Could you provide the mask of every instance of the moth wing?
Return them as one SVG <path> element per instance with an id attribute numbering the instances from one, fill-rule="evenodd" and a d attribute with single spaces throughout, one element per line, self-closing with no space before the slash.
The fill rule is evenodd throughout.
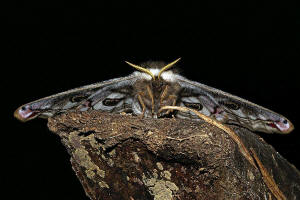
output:
<path id="1" fill-rule="evenodd" d="M 90 109 L 100 110 L 112 112 L 117 112 L 127 108 L 123 107 L 125 105 L 129 106 L 131 99 L 131 95 L 128 94 L 131 92 L 132 85 L 138 77 L 133 74 L 126 77 L 118 78 L 109 80 L 102 82 L 81 87 L 70 90 L 50 96 L 31 102 L 21 106 L 14 112 L 14 116 L 21 121 L 27 121 L 32 119 L 38 117 L 46 118 L 54 115 L 59 113 L 74 109 L 78 109 L 84 111 Z"/>
<path id="2" fill-rule="evenodd" d="M 241 98 L 222 91 L 197 82 L 191 81 L 183 77 L 178 75 L 176 80 L 183 89 L 179 95 L 180 97 L 179 104 L 182 106 L 190 107 L 196 109 L 207 116 L 212 117 L 224 123 L 235 124 L 242 126 L 254 131 L 258 131 L 268 133 L 275 133 L 286 134 L 292 131 L 294 128 L 293 124 L 285 117 L 268 109 Z M 177 117 L 182 118 L 195 118 L 195 114 L 189 113 L 177 112 Z"/>

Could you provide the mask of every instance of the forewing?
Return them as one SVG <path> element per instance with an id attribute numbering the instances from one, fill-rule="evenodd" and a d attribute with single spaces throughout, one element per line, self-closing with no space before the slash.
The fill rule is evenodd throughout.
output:
<path id="1" fill-rule="evenodd" d="M 36 117 L 41 117 L 46 118 L 54 115 L 59 113 L 74 109 L 78 109 L 84 111 L 91 109 L 100 110 L 111 112 L 122 112 L 123 110 L 130 109 L 132 98 L 131 94 L 132 90 L 132 84 L 136 81 L 138 77 L 133 74 L 132 75 L 125 77 L 113 79 L 106 81 L 70 90 L 47 97 L 34 101 L 19 107 L 15 112 L 14 115 L 16 118 L 22 121 L 27 121 Z"/>
<path id="2" fill-rule="evenodd" d="M 259 131 L 269 133 L 278 133 L 285 134 L 291 132 L 294 128 L 292 123 L 288 119 L 283 116 L 261 106 L 255 104 L 246 100 L 222 91 L 197 82 L 191 81 L 178 75 L 177 80 L 178 84 L 182 87 L 182 91 L 180 93 L 179 105 L 193 108 L 208 116 L 212 117 L 224 123 L 235 124 L 242 126 L 254 131 Z M 180 118 L 189 118 L 196 119 L 196 116 L 191 113 L 178 112 L 176 116 Z"/>

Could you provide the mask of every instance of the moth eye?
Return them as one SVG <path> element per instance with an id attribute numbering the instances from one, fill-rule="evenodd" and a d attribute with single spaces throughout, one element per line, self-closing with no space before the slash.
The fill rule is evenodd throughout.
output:
<path id="1" fill-rule="evenodd" d="M 118 104 L 123 98 L 118 99 L 114 98 L 115 99 L 109 98 L 105 98 L 107 99 L 103 100 L 103 105 L 108 106 L 114 106 Z"/>
<path id="2" fill-rule="evenodd" d="M 221 101 L 219 102 L 222 106 L 223 105 L 228 108 L 232 110 L 236 110 L 240 109 L 240 106 L 237 104 L 232 102 L 226 101 Z"/>
<path id="3" fill-rule="evenodd" d="M 199 103 L 195 103 L 183 102 L 184 105 L 189 108 L 197 110 L 202 110 L 203 106 L 203 105 Z"/>
<path id="4" fill-rule="evenodd" d="M 73 96 L 75 97 L 71 97 L 71 99 L 70 99 L 72 103 L 79 102 L 80 102 L 86 98 L 85 96 Z"/>

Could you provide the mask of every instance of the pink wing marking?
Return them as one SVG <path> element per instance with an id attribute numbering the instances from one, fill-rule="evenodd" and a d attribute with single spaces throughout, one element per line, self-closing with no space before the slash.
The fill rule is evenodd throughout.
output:
<path id="1" fill-rule="evenodd" d="M 34 110 L 36 111 L 31 110 L 30 106 L 28 105 L 27 105 L 19 107 L 14 113 L 14 116 L 21 121 L 23 121 L 24 122 L 29 120 L 35 117 L 36 117 L 39 112 L 40 111 Z"/>
<path id="2" fill-rule="evenodd" d="M 290 133 L 294 128 L 293 124 L 287 120 L 285 119 L 284 119 L 280 121 L 271 122 L 267 124 L 267 125 L 277 129 L 282 133 Z"/>

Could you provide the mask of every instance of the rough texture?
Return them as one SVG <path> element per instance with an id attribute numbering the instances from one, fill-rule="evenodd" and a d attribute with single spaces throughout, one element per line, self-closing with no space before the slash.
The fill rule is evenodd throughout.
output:
<path id="1" fill-rule="evenodd" d="M 179 199 L 202 199 L 277 199 L 264 182 L 261 171 L 250 164 L 240 152 L 235 142 L 222 130 L 208 123 L 177 119 L 146 119 L 125 115 L 119 115 L 96 112 L 72 112 L 60 115 L 49 119 L 48 125 L 51 131 L 60 136 L 71 157 L 72 166 L 83 186 L 87 195 L 93 200 L 100 199 L 160 199 L 164 200 Z M 258 136 L 243 128 L 230 126 L 241 139 L 247 148 L 253 149 L 269 174 L 287 199 L 295 199 L 300 198 L 300 174 L 294 166 L 290 164 Z"/>

